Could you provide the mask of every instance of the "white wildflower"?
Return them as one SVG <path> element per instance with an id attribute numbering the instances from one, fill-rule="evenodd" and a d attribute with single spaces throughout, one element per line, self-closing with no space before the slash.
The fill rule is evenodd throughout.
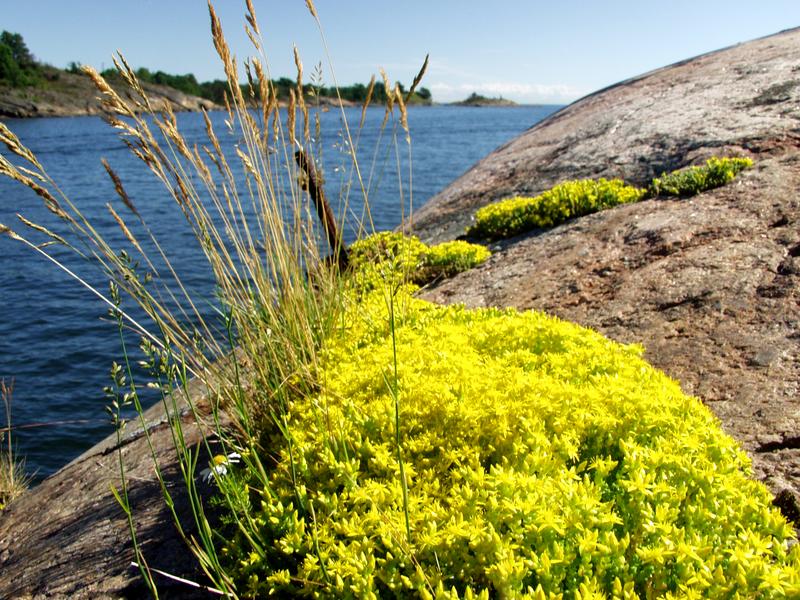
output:
<path id="1" fill-rule="evenodd" d="M 209 464 L 209 467 L 200 471 L 199 476 L 207 483 L 209 483 L 219 476 L 224 476 L 227 474 L 229 465 L 240 463 L 241 456 L 239 453 L 233 452 L 226 455 L 217 455 L 213 456 Z"/>

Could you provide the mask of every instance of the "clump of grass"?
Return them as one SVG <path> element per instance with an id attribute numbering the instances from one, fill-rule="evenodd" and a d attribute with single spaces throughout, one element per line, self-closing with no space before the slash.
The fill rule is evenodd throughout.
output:
<path id="1" fill-rule="evenodd" d="M 689 197 L 714 188 L 720 187 L 730 182 L 743 170 L 752 166 L 753 162 L 750 158 L 736 157 L 712 157 L 702 166 L 693 166 L 683 169 L 677 170 L 653 179 L 648 191 L 653 196 L 664 196 Z"/>
<path id="2" fill-rule="evenodd" d="M 643 198 L 646 191 L 629 185 L 618 179 L 607 180 L 602 178 L 597 180 L 589 179 L 569 181 L 559 184 L 535 197 L 514 197 L 480 208 L 475 215 L 475 224 L 468 229 L 467 235 L 492 240 L 510 237 L 538 228 L 552 227 L 570 219 L 625 203 L 635 202 Z"/>
<path id="3" fill-rule="evenodd" d="M 13 392 L 13 382 L 7 385 L 4 380 L 0 380 L 0 391 L 5 411 L 6 428 L 0 430 L 0 512 L 10 503 L 26 491 L 32 478 L 26 473 L 24 459 L 19 458 L 16 454 L 12 438 L 12 428 L 11 407 Z"/>

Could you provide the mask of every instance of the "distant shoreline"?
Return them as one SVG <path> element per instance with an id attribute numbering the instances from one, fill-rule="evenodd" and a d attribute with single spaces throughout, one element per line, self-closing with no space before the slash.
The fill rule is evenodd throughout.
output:
<path id="1" fill-rule="evenodd" d="M 86 102 L 79 106 L 74 104 L 60 105 L 50 102 L 36 102 L 25 99 L 3 97 L 4 90 L 0 87 L 0 122 L 13 119 L 58 118 L 67 118 L 91 116 L 103 116 L 103 112 L 99 107 L 90 102 Z M 462 102 L 433 102 L 429 104 L 415 104 L 407 107 L 412 110 L 419 108 L 427 109 L 452 107 L 524 109 L 563 105 L 538 103 L 524 104 L 513 103 L 503 104 L 486 103 L 466 104 Z M 193 106 L 188 106 L 184 103 L 178 104 L 172 102 L 172 110 L 176 113 L 180 112 L 221 111 L 226 109 L 212 103 L 199 102 Z M 326 98 L 319 105 L 324 111 L 337 107 L 336 98 Z M 360 104 L 344 100 L 341 105 L 345 108 L 360 108 Z M 369 108 L 384 108 L 384 104 L 372 104 Z M 281 103 L 279 108 L 286 108 L 287 104 Z"/>

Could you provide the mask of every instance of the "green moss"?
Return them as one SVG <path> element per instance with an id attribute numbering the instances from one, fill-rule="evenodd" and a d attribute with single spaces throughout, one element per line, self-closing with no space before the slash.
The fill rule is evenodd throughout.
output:
<path id="1" fill-rule="evenodd" d="M 602 178 L 597 180 L 586 179 L 565 182 L 554 187 L 533 198 L 523 197 L 516 197 L 486 206 L 478 210 L 475 216 L 475 223 L 468 231 L 468 235 L 488 239 L 499 239 L 514 236 L 536 228 L 552 227 L 572 218 L 578 217 L 620 204 L 638 201 L 646 194 L 644 190 L 627 185 L 619 179 L 607 180 Z"/>
<path id="2" fill-rule="evenodd" d="M 325 343 L 318 374 L 319 392 L 293 400 L 286 429 L 291 447 L 280 437 L 268 451 L 275 458 L 267 487 L 258 486 L 243 473 L 233 473 L 221 483 L 242 500 L 236 515 L 250 529 L 232 527 L 219 553 L 244 596 L 301 595 L 324 597 L 518 598 L 659 597 L 782 597 L 800 594 L 800 546 L 790 547 L 794 532 L 770 502 L 768 490 L 750 478 L 749 460 L 706 408 L 641 358 L 641 347 L 619 345 L 590 330 L 535 312 L 438 306 L 413 298 L 414 286 L 361 286 L 375 273 L 392 283 L 410 262 L 404 248 L 420 249 L 419 242 L 387 234 L 355 248 L 356 265 L 372 243 L 387 260 L 362 261 L 350 281 L 341 326 Z M 407 541 L 395 438 L 394 402 L 391 390 L 394 339 L 396 343 L 402 452 L 408 484 L 411 538 Z M 394 320 L 388 313 L 387 293 L 394 293 Z"/>
<path id="3" fill-rule="evenodd" d="M 748 158 L 711 157 L 704 166 L 696 166 L 674 171 L 659 178 L 653 179 L 649 191 L 652 196 L 665 196 L 688 197 L 712 189 L 723 186 L 733 180 L 739 172 L 753 165 L 753 161 Z"/>

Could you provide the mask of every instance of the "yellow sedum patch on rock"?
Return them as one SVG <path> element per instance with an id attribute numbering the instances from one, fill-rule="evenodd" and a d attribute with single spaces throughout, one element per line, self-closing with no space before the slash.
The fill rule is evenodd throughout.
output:
<path id="1" fill-rule="evenodd" d="M 739 157 L 712 157 L 703 165 L 677 170 L 653 179 L 647 190 L 628 185 L 619 179 L 588 179 L 567 181 L 557 185 L 534 197 L 513 197 L 479 208 L 475 215 L 475 223 L 466 231 L 472 237 L 495 240 L 511 237 L 539 228 L 553 227 L 571 219 L 589 214 L 621 204 L 636 202 L 648 197 L 661 196 L 687 197 L 728 184 L 744 169 L 751 167 L 753 163 L 752 159 Z"/>
<path id="2" fill-rule="evenodd" d="M 693 166 L 671 172 L 653 180 L 650 187 L 650 193 L 655 196 L 666 196 L 687 197 L 722 186 L 732 181 L 742 170 L 752 167 L 753 162 L 750 158 L 734 157 L 711 157 L 703 166 Z"/>
<path id="3" fill-rule="evenodd" d="M 387 277 L 400 282 L 410 282 L 420 286 L 452 276 L 480 265 L 488 259 L 491 254 L 484 246 L 458 240 L 430 246 L 422 242 L 415 236 L 406 236 L 400 233 L 380 232 L 354 243 L 349 250 L 358 287 L 363 290 L 378 287 L 387 283 Z"/>
<path id="4" fill-rule="evenodd" d="M 483 207 L 476 212 L 475 223 L 467 232 L 471 236 L 488 239 L 498 239 L 510 237 L 538 228 L 552 227 L 572 218 L 579 217 L 624 203 L 636 202 L 645 196 L 646 191 L 626 184 L 620 179 L 609 180 L 602 178 L 570 181 L 559 184 L 535 197 L 514 197 Z"/>
<path id="5" fill-rule="evenodd" d="M 781 597 L 800 594 L 800 546 L 794 546 L 793 530 L 771 504 L 768 490 L 750 478 L 749 460 L 706 407 L 641 358 L 642 348 L 617 344 L 592 331 L 538 312 L 437 306 L 412 297 L 414 285 L 363 287 L 360 282 L 393 281 L 404 262 L 388 251 L 388 261 L 363 261 L 346 295 L 342 325 L 325 343 L 316 394 L 293 400 L 287 430 L 292 442 L 269 449 L 276 457 L 268 489 L 246 491 L 247 480 L 240 481 L 247 512 L 268 555 L 253 554 L 244 535 L 234 530 L 221 551 L 245 597 L 285 594 L 330 597 L 512 598 Z M 392 334 L 387 306 L 390 292 L 394 296 L 401 444 L 408 486 L 411 539 L 407 540 L 395 439 Z"/>

